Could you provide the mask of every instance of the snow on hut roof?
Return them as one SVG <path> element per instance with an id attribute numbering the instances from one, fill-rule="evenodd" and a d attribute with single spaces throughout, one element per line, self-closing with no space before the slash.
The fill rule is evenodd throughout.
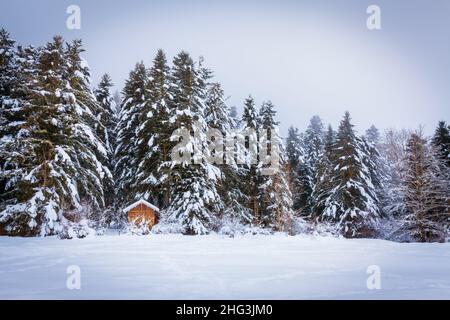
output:
<path id="1" fill-rule="evenodd" d="M 142 204 L 152 209 L 157 212 L 161 211 L 159 209 L 159 208 L 148 202 L 142 199 L 132 204 L 123 210 L 123 212 L 127 213 L 128 212 L 139 205 Z"/>

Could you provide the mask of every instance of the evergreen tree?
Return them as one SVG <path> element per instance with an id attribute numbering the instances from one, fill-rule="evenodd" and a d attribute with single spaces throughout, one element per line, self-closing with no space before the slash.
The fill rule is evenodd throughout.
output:
<path id="1" fill-rule="evenodd" d="M 111 94 L 111 89 L 113 86 L 112 80 L 108 74 L 102 75 L 102 77 L 97 89 L 94 91 L 98 106 L 97 111 L 95 115 L 97 120 L 96 128 L 96 134 L 106 147 L 107 157 L 104 161 L 111 173 L 113 174 L 116 160 L 115 157 L 116 139 L 116 130 L 118 118 L 117 106 Z M 118 223 L 120 219 L 117 214 L 118 209 L 116 201 L 117 197 L 115 179 L 111 181 L 105 181 L 104 190 L 105 188 L 105 202 L 107 209 L 102 216 L 100 220 L 100 224 L 108 226 Z"/>
<path id="2" fill-rule="evenodd" d="M 370 181 L 377 195 L 377 205 L 380 209 L 380 213 L 383 213 L 383 205 L 382 204 L 386 199 L 388 197 L 386 189 L 386 185 L 388 180 L 388 167 L 379 150 L 380 144 L 380 137 L 379 130 L 373 125 L 368 129 L 366 130 L 366 134 L 361 137 L 361 144 L 362 158 L 365 166 L 368 170 L 370 177 Z"/>
<path id="3" fill-rule="evenodd" d="M 0 97 L 3 107 L 3 103 L 7 103 L 7 99 L 11 96 L 17 76 L 16 52 L 15 45 L 15 41 L 11 39 L 9 33 L 4 29 L 0 29 Z"/>
<path id="4" fill-rule="evenodd" d="M 65 56 L 67 68 L 67 80 L 71 93 L 76 101 L 74 105 L 75 117 L 75 125 L 72 134 L 83 145 L 75 145 L 80 157 L 84 160 L 88 158 L 87 154 L 96 160 L 85 163 L 87 178 L 82 182 L 86 185 L 80 191 L 81 198 L 90 198 L 93 193 L 97 199 L 102 199 L 100 207 L 97 203 L 93 203 L 93 208 L 89 214 L 90 221 L 97 223 L 100 226 L 107 226 L 110 219 L 106 214 L 97 208 L 112 206 L 114 190 L 114 179 L 112 173 L 110 160 L 113 156 L 109 152 L 107 143 L 97 133 L 98 129 L 105 126 L 98 115 L 102 112 L 102 105 L 98 103 L 92 88 L 90 69 L 87 63 L 81 55 L 84 51 L 81 40 L 75 40 L 66 44 Z M 100 180 L 97 180 L 93 172 L 95 172 L 100 176 Z M 84 193 L 88 190 L 90 194 Z"/>
<path id="5" fill-rule="evenodd" d="M 170 68 L 167 64 L 165 53 L 161 50 L 158 50 L 149 73 L 150 79 L 147 86 L 147 94 L 148 98 L 142 111 L 140 123 L 141 124 L 138 130 L 138 154 L 139 162 L 137 170 L 136 177 L 138 188 L 137 198 L 143 198 L 156 204 L 161 208 L 166 208 L 169 204 L 171 191 L 169 185 L 168 180 L 162 178 L 170 176 L 170 168 L 163 165 L 169 161 L 171 147 L 172 143 L 170 137 L 174 128 L 169 121 L 170 112 L 169 77 Z"/>
<path id="6" fill-rule="evenodd" d="M 366 140 L 370 143 L 376 146 L 380 141 L 380 134 L 378 129 L 373 125 L 367 130 L 366 131 Z"/>
<path id="7" fill-rule="evenodd" d="M 242 119 L 242 123 L 244 128 L 247 128 L 257 130 L 259 127 L 259 119 L 257 111 L 255 106 L 255 102 L 252 96 L 249 96 L 245 101 L 244 105 L 244 109 Z"/>
<path id="8" fill-rule="evenodd" d="M 17 50 L 14 46 L 14 41 L 9 38 L 9 34 L 3 28 L 0 32 L 0 121 L 0 139 L 5 145 L 2 152 L 7 152 L 8 149 L 14 151 L 6 146 L 14 141 L 21 129 L 26 117 L 23 111 L 23 107 L 29 91 L 29 84 L 35 71 L 35 61 L 37 58 L 37 51 L 32 47 L 23 48 L 19 46 Z"/>
<path id="9" fill-rule="evenodd" d="M 173 150 L 172 158 L 169 164 L 171 168 L 170 177 L 171 189 L 174 194 L 168 209 L 168 215 L 176 219 L 182 224 L 185 234 L 204 234 L 209 232 L 214 213 L 221 209 L 221 202 L 216 189 L 216 181 L 220 178 L 219 171 L 216 167 L 206 162 L 203 156 L 206 149 L 206 132 L 207 126 L 204 118 L 205 110 L 205 103 L 204 99 L 206 95 L 205 88 L 206 82 L 204 70 L 200 72 L 196 69 L 192 59 L 187 52 L 181 52 L 174 59 L 171 74 L 171 82 L 170 93 L 172 98 L 170 120 L 171 124 L 180 131 L 172 135 L 172 142 L 183 142 L 182 146 Z M 181 130 L 188 133 L 189 138 L 185 137 L 186 141 L 181 141 Z M 176 155 L 186 157 L 185 161 L 174 159 Z"/>
<path id="10" fill-rule="evenodd" d="M 232 122 L 230 118 L 230 109 L 225 101 L 224 95 L 224 91 L 219 83 L 212 83 L 208 85 L 207 91 L 207 95 L 205 113 L 205 119 L 209 127 L 217 129 L 223 133 L 224 135 L 231 132 L 232 126 Z"/>
<path id="11" fill-rule="evenodd" d="M 344 118 L 341 122 L 334 146 L 332 159 L 334 160 L 332 166 L 333 170 L 331 180 L 332 189 L 330 195 L 325 201 L 324 210 L 319 220 L 326 220 L 336 222 L 340 227 L 342 232 L 346 237 L 367 236 L 371 234 L 371 226 L 378 218 L 380 214 L 376 192 L 370 177 L 370 172 L 365 163 L 365 158 L 367 156 L 362 149 L 363 145 L 361 139 L 356 136 L 350 121 L 350 116 L 347 111 Z"/>
<path id="12" fill-rule="evenodd" d="M 276 111 L 271 101 L 263 103 L 260 113 L 262 128 L 265 132 L 260 138 L 260 147 L 262 151 L 261 158 L 261 163 L 258 169 L 259 178 L 261 182 L 259 189 L 258 199 L 260 204 L 261 225 L 281 231 L 290 230 L 290 227 L 293 215 L 292 203 L 292 195 L 289 185 L 287 171 L 279 169 L 286 166 L 286 159 L 281 139 L 278 132 L 278 124 L 275 120 Z"/>
<path id="13" fill-rule="evenodd" d="M 450 184 L 448 168 L 439 159 L 435 152 L 419 134 L 413 134 L 408 142 L 405 161 L 405 168 L 404 179 L 402 187 L 406 209 L 406 223 L 403 228 L 408 231 L 412 239 L 424 242 L 444 241 L 445 237 L 445 228 L 449 226 L 450 208 L 449 196 Z"/>
<path id="14" fill-rule="evenodd" d="M 29 84 L 31 83 L 31 75 L 33 72 L 35 53 L 32 48 L 22 49 L 20 46 L 16 53 L 13 41 L 6 30 L 2 29 L 0 31 L 0 213 L 0 234 L 8 232 L 2 228 L 6 227 L 7 217 L 5 210 L 7 206 L 16 204 L 21 192 L 20 187 L 22 177 L 27 174 L 26 168 L 24 168 L 22 164 L 27 154 L 22 137 L 28 133 L 23 127 L 26 120 L 24 109 Z"/>
<path id="15" fill-rule="evenodd" d="M 305 151 L 304 175 L 306 179 L 304 179 L 302 189 L 302 197 L 301 210 L 304 215 L 310 215 L 312 208 L 314 205 L 312 197 L 313 189 L 316 183 L 315 179 L 319 160 L 323 150 L 324 130 L 322 122 L 319 116 L 313 116 L 310 121 L 310 123 L 305 133 L 303 141 L 303 147 Z"/>
<path id="16" fill-rule="evenodd" d="M 288 136 L 286 140 L 286 154 L 289 164 L 290 179 L 292 187 L 293 199 L 293 210 L 299 211 L 301 207 L 302 199 L 301 200 L 302 192 L 302 165 L 304 161 L 304 151 L 301 144 L 300 133 L 299 135 L 298 129 L 291 126 L 288 131 Z"/>
<path id="17" fill-rule="evenodd" d="M 116 103 L 111 93 L 111 89 L 114 85 L 111 78 L 108 74 L 104 74 L 95 92 L 96 99 L 99 105 L 99 109 L 96 115 L 100 125 L 97 128 L 97 134 L 106 146 L 110 161 L 112 159 L 116 144 L 115 130 L 118 122 L 118 116 Z M 111 162 L 111 169 L 113 167 Z"/>
<path id="18" fill-rule="evenodd" d="M 241 122 L 242 124 L 241 133 L 245 138 L 244 163 L 241 167 L 242 177 L 243 182 L 242 190 L 246 197 L 247 201 L 246 205 L 253 215 L 253 223 L 257 225 L 261 224 L 259 193 L 259 186 L 261 185 L 261 181 L 259 171 L 259 160 L 258 156 L 259 148 L 258 149 L 259 139 L 258 132 L 260 129 L 260 121 L 259 116 L 256 110 L 255 103 L 253 97 L 249 96 L 245 101 L 244 105 L 244 109 Z"/>
<path id="19" fill-rule="evenodd" d="M 324 132 L 324 127 L 321 118 L 318 116 L 313 116 L 310 121 L 310 123 L 305 133 L 305 147 L 309 163 L 312 169 L 314 170 L 317 164 L 321 154 L 323 148 Z"/>
<path id="20" fill-rule="evenodd" d="M 432 141 L 433 143 L 438 149 L 440 155 L 443 160 L 446 161 L 447 165 L 450 166 L 450 126 L 447 125 L 445 121 L 440 121 L 436 130 Z"/>
<path id="21" fill-rule="evenodd" d="M 311 171 L 306 160 L 306 153 L 304 147 L 302 134 L 295 128 L 290 127 L 288 133 L 286 153 L 287 151 L 287 159 L 289 159 L 289 165 L 291 173 L 291 178 L 290 178 L 293 197 L 293 209 L 301 215 L 306 216 L 310 214 L 309 210 L 305 210 L 305 204 L 310 203 L 311 191 Z"/>
<path id="22" fill-rule="evenodd" d="M 0 214 L 0 222 L 7 234 L 24 236 L 57 234 L 61 232 L 65 221 L 75 212 L 83 212 L 85 206 L 91 207 L 92 212 L 101 210 L 104 206 L 103 180 L 109 178 L 109 172 L 96 155 L 103 154 L 104 146 L 94 135 L 91 121 L 95 121 L 89 100 L 90 93 L 86 86 L 86 77 L 87 69 L 81 70 L 74 64 L 81 59 L 78 54 L 82 52 L 79 41 L 68 45 L 65 51 L 62 37 L 56 37 L 39 51 L 38 60 L 35 65 L 36 71 L 28 84 L 29 90 L 23 109 L 26 120 L 22 125 L 22 132 L 17 138 L 20 151 L 23 157 L 15 178 L 15 182 L 17 198 L 6 205 Z"/>
<path id="23" fill-rule="evenodd" d="M 336 162 L 334 155 L 334 151 L 336 139 L 336 133 L 329 124 L 324 141 L 324 148 L 318 164 L 315 179 L 316 183 L 314 187 L 312 196 L 314 205 L 311 216 L 315 219 L 321 219 L 322 215 L 326 208 L 328 199 L 331 197 L 333 190 L 333 185 L 332 180 L 334 171 L 333 170 L 333 166 Z"/>
<path id="24" fill-rule="evenodd" d="M 221 171 L 221 177 L 216 187 L 221 198 L 224 203 L 224 208 L 220 215 L 225 215 L 243 222 L 251 222 L 251 211 L 244 205 L 247 199 L 243 190 L 244 186 L 240 178 L 242 177 L 245 171 L 238 164 L 238 157 L 241 157 L 240 150 L 236 148 L 235 141 L 236 135 L 234 131 L 236 127 L 236 121 L 232 117 L 231 111 L 225 101 L 223 89 L 219 83 L 210 83 L 207 89 L 207 93 L 205 115 L 205 119 L 209 129 L 215 129 L 221 136 L 220 138 L 222 147 L 219 147 L 212 156 L 216 159 L 221 160 L 216 165 Z M 208 140 L 210 144 L 215 142 Z M 215 139 L 219 138 L 214 136 Z"/>
<path id="25" fill-rule="evenodd" d="M 140 126 L 141 126 L 140 119 L 142 112 L 147 100 L 146 95 L 146 89 L 148 78 L 148 73 L 144 64 L 141 62 L 136 64 L 135 68 L 130 73 L 122 93 L 123 97 L 117 127 L 117 146 L 115 152 L 115 157 L 117 160 L 115 164 L 115 174 L 118 192 L 118 202 L 120 206 L 125 206 L 134 200 L 137 188 L 135 179 L 137 170 L 140 160 L 138 157 L 139 152 L 137 147 L 138 137 L 137 133 Z"/>
<path id="26" fill-rule="evenodd" d="M 381 194 L 382 208 L 384 213 L 392 217 L 399 218 L 406 214 L 402 184 L 404 177 L 403 177 L 405 170 L 404 170 L 407 144 L 412 134 L 406 130 L 402 130 L 398 131 L 390 129 L 385 132 L 383 140 L 380 144 L 380 152 L 382 164 L 379 172 L 384 173 L 384 190 Z"/>

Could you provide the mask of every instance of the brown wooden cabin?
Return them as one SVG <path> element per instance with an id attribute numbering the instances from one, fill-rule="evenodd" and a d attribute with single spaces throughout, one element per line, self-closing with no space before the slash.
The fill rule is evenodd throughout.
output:
<path id="1" fill-rule="evenodd" d="M 144 222 L 148 223 L 149 229 L 150 229 L 159 222 L 159 208 L 148 202 L 144 200 L 139 200 L 123 210 L 127 215 L 129 223 L 133 223 L 139 225 Z"/>

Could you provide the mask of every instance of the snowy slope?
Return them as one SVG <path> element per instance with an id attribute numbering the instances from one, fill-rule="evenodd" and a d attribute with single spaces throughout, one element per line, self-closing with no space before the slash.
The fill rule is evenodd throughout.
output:
<path id="1" fill-rule="evenodd" d="M 354 299 L 443 298 L 450 299 L 450 244 L 401 244 L 378 240 L 350 240 L 329 238 L 289 237 L 283 235 L 238 237 L 233 239 L 215 235 L 199 237 L 187 237 L 179 235 L 154 235 L 147 237 L 117 236 L 94 237 L 89 239 L 64 241 L 54 238 L 42 238 L 26 239 L 0 237 L 0 299 L 20 298 L 69 299 L 113 298 L 138 299 L 215 299 L 219 298 L 242 299 Z M 81 269 L 81 290 L 66 289 L 67 269 L 69 265 L 78 265 Z M 368 290 L 366 284 L 368 276 L 366 270 L 369 265 L 378 265 L 381 269 L 381 290 Z"/>

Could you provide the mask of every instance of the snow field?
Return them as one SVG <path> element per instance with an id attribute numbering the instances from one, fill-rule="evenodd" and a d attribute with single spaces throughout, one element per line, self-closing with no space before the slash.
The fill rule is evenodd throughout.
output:
<path id="1" fill-rule="evenodd" d="M 0 237 L 0 299 L 405 299 L 450 299 L 450 244 L 402 244 L 379 240 L 352 240 L 323 237 L 318 238 L 302 236 L 289 237 L 284 235 L 227 237 L 216 235 L 190 237 L 179 235 L 154 235 L 143 237 L 125 236 L 90 237 L 86 239 L 65 241 L 54 238 L 35 238 L 31 239 Z M 380 267 L 381 290 L 369 290 L 367 286 L 367 268 L 373 265 Z M 68 277 L 67 268 L 74 265 L 80 267 L 81 290 L 69 290 L 66 284 Z"/>

